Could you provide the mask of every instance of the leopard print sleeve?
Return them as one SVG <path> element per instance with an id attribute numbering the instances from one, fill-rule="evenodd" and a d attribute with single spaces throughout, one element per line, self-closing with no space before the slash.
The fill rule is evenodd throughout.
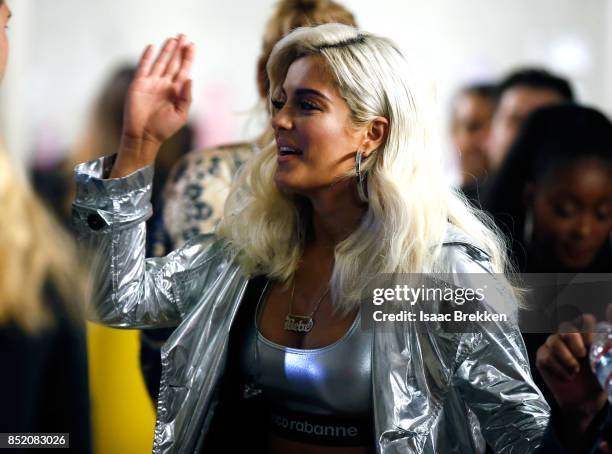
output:
<path id="1" fill-rule="evenodd" d="M 241 143 L 216 148 L 199 150 L 189 153 L 180 161 L 176 164 L 169 178 L 164 191 L 164 204 L 163 209 L 164 227 L 169 237 L 172 248 L 177 248 L 183 245 L 187 240 L 200 233 L 211 233 L 222 216 L 224 204 L 229 193 L 232 182 L 238 169 L 254 152 L 256 145 L 249 143 Z"/>

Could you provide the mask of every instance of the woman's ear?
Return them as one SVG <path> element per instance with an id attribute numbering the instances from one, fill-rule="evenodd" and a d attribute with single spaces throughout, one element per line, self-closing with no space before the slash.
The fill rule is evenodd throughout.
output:
<path id="1" fill-rule="evenodd" d="M 367 125 L 366 136 L 361 148 L 364 157 L 368 157 L 372 152 L 380 147 L 384 141 L 387 135 L 389 123 L 387 119 L 383 117 L 376 117 Z"/>

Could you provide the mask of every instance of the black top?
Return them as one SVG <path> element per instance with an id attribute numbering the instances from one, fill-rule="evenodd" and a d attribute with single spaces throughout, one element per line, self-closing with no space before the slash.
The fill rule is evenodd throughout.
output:
<path id="1" fill-rule="evenodd" d="M 91 445 L 86 342 L 84 326 L 79 326 L 73 321 L 69 319 L 62 305 L 53 296 L 48 296 L 47 301 L 56 317 L 55 325 L 35 336 L 28 335 L 15 325 L 11 324 L 0 327 L 0 361 L 2 372 L 0 376 L 0 433 L 69 433 L 70 452 L 81 454 L 91 453 Z M 30 453 L 29 449 L 20 449 L 13 451 L 20 454 Z M 41 451 L 32 449 L 33 454 Z M 1 452 L 13 452 L 12 449 Z"/>
<path id="2" fill-rule="evenodd" d="M 229 440 L 234 440 L 248 447 L 250 452 L 266 452 L 268 422 L 264 415 L 264 403 L 261 396 L 248 397 L 248 391 L 240 372 L 240 362 L 243 333 L 247 332 L 248 324 L 252 323 L 258 299 L 265 287 L 266 279 L 262 276 L 250 280 L 231 328 L 229 342 L 227 361 L 218 391 L 218 402 L 201 452 L 206 453 L 226 452 Z"/>

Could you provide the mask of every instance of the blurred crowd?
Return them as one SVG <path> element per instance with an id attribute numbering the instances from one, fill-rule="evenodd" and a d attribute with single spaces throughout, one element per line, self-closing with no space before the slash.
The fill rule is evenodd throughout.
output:
<path id="1" fill-rule="evenodd" d="M 508 239 L 508 250 L 517 271 L 529 273 L 612 273 L 612 122 L 597 108 L 583 105 L 574 92 L 572 81 L 541 67 L 522 67 L 498 79 L 463 86 L 454 96 L 450 108 L 450 137 L 460 165 L 461 185 L 456 189 L 491 218 Z M 0 151 L 0 199 L 3 215 L 0 220 L 0 358 L 6 367 L 0 380 L 0 432 L 70 432 L 74 452 L 92 452 L 90 404 L 85 326 L 78 309 L 85 296 L 87 276 L 80 274 L 79 257 L 68 231 L 74 188 L 72 173 L 75 164 L 115 152 L 121 132 L 125 96 L 136 69 L 127 65 L 115 71 L 101 89 L 89 123 L 78 142 L 58 162 L 31 170 L 31 184 L 14 171 L 6 152 Z M 147 248 L 150 256 L 163 256 L 199 233 L 211 232 L 219 219 L 233 179 L 241 165 L 273 138 L 267 128 L 251 141 L 192 150 L 198 124 L 181 129 L 164 147 L 155 166 L 153 215 L 148 222 Z M 267 99 L 268 89 L 265 66 L 274 44 L 295 27 L 331 22 L 357 25 L 352 13 L 334 1 L 280 1 L 265 29 L 260 54 L 254 73 L 261 100 Z M 140 366 L 154 406 L 161 373 L 159 350 L 173 329 L 140 332 Z M 537 350 L 544 346 L 552 333 L 524 334 L 533 376 L 553 408 L 558 398 L 538 371 Z M 566 452 L 588 452 L 579 440 L 562 441 L 572 446 Z"/>

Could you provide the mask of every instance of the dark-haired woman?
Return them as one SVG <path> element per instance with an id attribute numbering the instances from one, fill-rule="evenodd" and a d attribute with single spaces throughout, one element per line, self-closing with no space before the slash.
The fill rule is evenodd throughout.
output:
<path id="1" fill-rule="evenodd" d="M 605 115 L 594 109 L 573 104 L 566 104 L 543 108 L 533 113 L 526 121 L 495 184 L 485 208 L 492 213 L 500 226 L 513 239 L 513 253 L 520 270 L 526 272 L 612 272 L 612 125 Z"/>
<path id="2" fill-rule="evenodd" d="M 521 271 L 529 273 L 612 273 L 612 124 L 607 117 L 595 109 L 574 104 L 565 104 L 538 109 L 527 119 L 502 168 L 486 206 L 493 213 L 498 224 L 511 237 L 514 258 Z M 553 413 L 558 413 L 557 400 L 549 390 L 536 367 L 536 351 L 547 342 L 548 335 L 558 328 L 559 320 L 569 320 L 578 315 L 561 306 L 554 310 L 548 297 L 533 302 L 539 305 L 536 312 L 524 312 L 523 327 L 533 327 L 523 334 L 534 379 L 553 408 Z"/>

